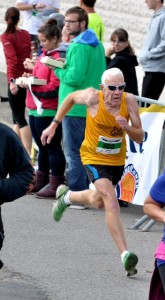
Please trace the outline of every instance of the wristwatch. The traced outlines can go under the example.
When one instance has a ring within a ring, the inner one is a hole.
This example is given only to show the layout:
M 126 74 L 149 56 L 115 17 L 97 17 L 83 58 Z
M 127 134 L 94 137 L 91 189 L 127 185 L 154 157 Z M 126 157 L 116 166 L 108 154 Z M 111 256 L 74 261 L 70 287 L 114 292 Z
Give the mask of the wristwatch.
M 15 79 L 13 78 L 11 78 L 10 81 L 10 83 L 15 83 Z
M 57 124 L 57 125 L 61 124 L 61 121 L 58 121 L 54 116 L 53 121 L 53 122 Z

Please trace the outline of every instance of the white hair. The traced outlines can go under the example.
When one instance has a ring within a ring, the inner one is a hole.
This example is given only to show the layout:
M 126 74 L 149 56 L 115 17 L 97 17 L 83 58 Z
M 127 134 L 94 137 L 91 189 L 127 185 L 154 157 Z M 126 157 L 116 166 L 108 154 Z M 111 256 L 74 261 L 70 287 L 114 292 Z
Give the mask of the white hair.
M 122 77 L 124 81 L 124 79 L 123 72 L 118 68 L 111 68 L 105 71 L 104 72 L 101 78 L 102 85 L 103 84 L 105 84 L 105 82 L 109 77 L 118 75 Z

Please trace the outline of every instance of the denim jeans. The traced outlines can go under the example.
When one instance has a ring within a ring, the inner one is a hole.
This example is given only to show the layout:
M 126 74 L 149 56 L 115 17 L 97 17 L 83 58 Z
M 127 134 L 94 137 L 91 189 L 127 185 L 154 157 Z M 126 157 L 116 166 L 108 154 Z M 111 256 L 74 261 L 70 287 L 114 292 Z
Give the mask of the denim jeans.
M 75 117 L 65 116 L 62 122 L 63 134 L 63 136 L 64 152 L 67 165 L 66 175 L 67 179 L 67 183 L 69 187 L 70 190 L 75 191 L 79 191 L 84 190 L 89 188 L 89 184 L 85 169 L 81 161 L 80 154 L 80 149 L 82 142 L 84 139 L 85 126 L 86 122 L 86 118 L 80 117 Z

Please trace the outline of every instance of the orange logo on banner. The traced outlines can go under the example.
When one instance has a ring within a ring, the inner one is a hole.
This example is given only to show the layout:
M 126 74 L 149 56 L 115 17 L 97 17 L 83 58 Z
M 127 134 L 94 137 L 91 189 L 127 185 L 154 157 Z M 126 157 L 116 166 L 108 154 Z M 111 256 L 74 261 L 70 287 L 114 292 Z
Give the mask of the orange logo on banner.
M 136 183 L 136 179 L 135 181 L 134 175 L 129 172 L 125 173 L 127 174 L 124 174 L 120 182 L 120 188 L 121 192 L 120 199 L 122 199 L 123 200 L 131 203 L 133 199 L 135 191 Z
M 132 202 L 138 188 L 139 184 L 139 175 L 133 164 L 128 164 L 124 169 L 123 175 L 121 179 L 116 188 L 116 192 L 117 198 L 130 203 Z

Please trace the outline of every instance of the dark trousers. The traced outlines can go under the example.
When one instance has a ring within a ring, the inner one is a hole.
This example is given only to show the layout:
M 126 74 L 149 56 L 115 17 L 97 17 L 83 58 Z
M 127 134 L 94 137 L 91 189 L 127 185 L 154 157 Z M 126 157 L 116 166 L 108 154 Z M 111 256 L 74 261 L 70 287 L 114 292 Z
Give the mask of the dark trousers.
M 162 274 L 160 277 L 160 268 L 157 267 L 156 262 L 155 263 L 155 268 L 153 273 L 152 276 L 150 284 L 149 297 L 148 299 L 151 300 L 164 300 L 165 298 L 165 294 L 163 286 L 162 276 L 163 276 L 164 279 L 164 265 L 162 265 L 161 272 Z
M 2 219 L 1 210 L 1 205 L 0 208 L 0 251 L 1 249 L 3 244 L 4 236 L 4 231 Z
M 62 148 L 61 144 L 62 136 L 62 128 L 61 124 L 58 126 L 54 136 L 51 141 L 50 144 L 46 144 L 45 146 L 42 145 L 41 140 L 41 135 L 43 130 L 49 126 L 53 118 L 54 117 L 35 117 L 30 115 L 29 118 L 29 122 L 32 134 L 33 137 L 39 149 L 38 158 L 38 164 L 39 170 L 45 173 L 49 173 L 49 170 L 51 170 L 51 174 L 55 176 L 62 176 L 64 175 L 65 167 L 65 159 Z
M 9 102 L 11 109 L 12 113 L 13 123 L 18 125 L 19 128 L 23 128 L 23 127 L 27 126 L 27 122 L 25 116 L 25 105 L 26 93 L 26 89 L 22 88 L 19 87 L 18 93 L 15 95 L 12 94 L 9 88 L 8 89 L 8 96 Z
M 163 90 L 165 83 L 165 73 L 161 72 L 145 72 L 145 75 L 143 79 L 142 90 L 142 97 L 150 98 L 156 100 L 158 100 Z
M 165 264 L 162 265 L 158 267 L 160 268 L 158 268 L 160 276 L 162 283 L 164 291 L 165 294 Z

